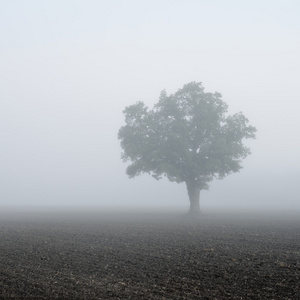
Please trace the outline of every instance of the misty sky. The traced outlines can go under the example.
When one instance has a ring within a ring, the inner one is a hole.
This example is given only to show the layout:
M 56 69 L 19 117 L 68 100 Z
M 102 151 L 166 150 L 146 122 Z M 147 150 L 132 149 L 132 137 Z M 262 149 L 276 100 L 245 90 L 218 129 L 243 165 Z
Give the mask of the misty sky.
M 196 0 L 106 1 L 0 0 L 0 183 L 0 205 L 140 205 L 189 206 L 185 186 L 163 180 L 158 182 L 146 174 L 131 181 L 125 174 L 126 165 L 120 159 L 121 150 L 117 136 L 118 129 L 124 124 L 122 109 L 142 99 L 150 107 L 157 102 L 161 90 L 166 89 L 169 95 L 190 81 L 202 82 L 207 92 L 220 92 L 229 107 L 229 113 L 243 112 L 252 124 L 258 128 L 257 139 L 249 143 L 253 153 L 244 162 L 244 170 L 212 184 L 209 192 L 201 193 L 201 206 L 278 207 L 291 208 L 300 207 L 298 188 L 300 176 L 300 55 L 300 0 L 254 0 L 250 1 Z

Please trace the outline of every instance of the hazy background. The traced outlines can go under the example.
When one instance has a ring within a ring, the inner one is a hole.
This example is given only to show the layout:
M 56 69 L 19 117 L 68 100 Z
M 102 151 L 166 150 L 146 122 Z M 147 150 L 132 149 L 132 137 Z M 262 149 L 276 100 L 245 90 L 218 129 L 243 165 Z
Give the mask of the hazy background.
M 190 81 L 202 82 L 207 92 L 220 92 L 231 113 L 242 111 L 258 130 L 257 139 L 249 143 L 253 154 L 244 161 L 244 169 L 239 173 L 212 183 L 210 191 L 201 193 L 201 204 L 203 209 L 212 207 L 283 208 L 291 209 L 300 208 L 298 191 L 300 174 L 300 124 L 299 120 L 300 106 L 300 2 L 296 0 L 254 0 L 250 1 L 196 0 L 106 1 L 0 0 L 0 205 L 42 205 L 171 206 L 188 207 L 188 198 L 184 184 L 180 185 L 163 180 L 158 182 L 147 174 L 130 181 L 125 174 L 126 165 L 120 159 L 121 150 L 117 136 L 118 129 L 124 124 L 122 109 L 142 99 L 149 107 L 157 102 L 162 88 L 171 94 Z

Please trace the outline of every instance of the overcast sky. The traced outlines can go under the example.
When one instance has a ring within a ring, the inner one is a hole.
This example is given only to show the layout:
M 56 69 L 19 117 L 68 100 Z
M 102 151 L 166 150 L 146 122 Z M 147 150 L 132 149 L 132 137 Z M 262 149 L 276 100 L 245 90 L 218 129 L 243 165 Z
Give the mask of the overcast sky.
M 220 92 L 229 107 L 229 113 L 243 112 L 252 124 L 258 128 L 257 139 L 249 143 L 253 153 L 244 162 L 244 170 L 212 184 L 209 192 L 201 193 L 202 207 L 218 206 L 299 208 L 300 150 L 300 0 L 227 0 L 154 0 L 148 1 L 52 0 L 0 1 L 0 181 L 0 205 L 140 205 L 189 206 L 185 186 L 163 180 L 158 182 L 147 174 L 130 181 L 125 174 L 126 167 L 120 159 L 121 150 L 117 136 L 118 129 L 124 124 L 122 112 L 124 107 L 141 100 L 151 107 L 158 99 L 161 89 L 173 93 L 190 81 L 202 82 L 207 92 Z

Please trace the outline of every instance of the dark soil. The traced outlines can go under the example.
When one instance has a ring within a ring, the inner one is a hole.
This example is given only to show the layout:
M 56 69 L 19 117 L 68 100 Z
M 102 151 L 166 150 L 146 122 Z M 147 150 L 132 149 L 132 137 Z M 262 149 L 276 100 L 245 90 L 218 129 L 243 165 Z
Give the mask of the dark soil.
M 300 219 L 274 216 L 265 217 L 233 215 L 234 216 L 209 215 L 193 220 L 178 215 L 172 217 L 140 218 L 136 215 L 126 219 L 113 215 L 111 219 L 105 214 L 70 217 L 70 215 L 53 217 L 53 213 L 36 216 L 2 216 L 0 222 L 0 299 L 25 299 L 29 298 L 46 299 L 206 299 L 300 299 Z

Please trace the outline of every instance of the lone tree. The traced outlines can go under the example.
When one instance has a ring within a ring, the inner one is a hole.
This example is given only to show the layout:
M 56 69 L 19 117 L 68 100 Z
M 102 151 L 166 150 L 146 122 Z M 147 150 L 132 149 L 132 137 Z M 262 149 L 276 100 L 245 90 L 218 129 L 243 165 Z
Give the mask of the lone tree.
M 142 101 L 127 107 L 123 110 L 126 125 L 121 127 L 118 134 L 123 149 L 122 158 L 124 162 L 129 161 L 131 162 L 126 171 L 127 175 L 132 178 L 143 173 L 149 173 L 157 180 L 165 176 L 172 182 L 186 183 L 190 204 L 189 213 L 194 214 L 200 213 L 199 199 L 201 190 L 208 189 L 208 184 L 215 178 L 221 179 L 230 174 L 237 172 L 242 168 L 241 160 L 251 153 L 249 148 L 243 145 L 243 139 L 255 138 L 256 128 L 248 124 L 248 120 L 241 112 L 233 115 L 227 115 L 227 105 L 221 98 L 221 93 L 205 93 L 201 83 L 192 82 L 185 85 L 174 94 L 167 96 L 166 91 L 162 91 L 158 102 L 151 111 Z

